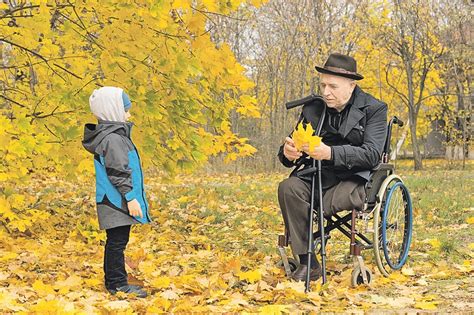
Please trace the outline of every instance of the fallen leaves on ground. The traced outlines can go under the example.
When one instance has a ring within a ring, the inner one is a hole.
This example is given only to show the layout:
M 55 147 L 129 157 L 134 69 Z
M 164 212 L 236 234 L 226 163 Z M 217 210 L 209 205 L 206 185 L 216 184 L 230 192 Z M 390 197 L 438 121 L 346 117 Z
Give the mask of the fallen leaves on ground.
M 472 308 L 474 292 L 471 223 L 466 224 L 466 218 L 472 217 L 472 207 L 463 212 L 464 217 L 450 224 L 431 226 L 427 218 L 438 218 L 443 215 L 433 208 L 421 208 L 422 213 L 415 219 L 415 233 L 408 263 L 402 270 L 385 279 L 376 269 L 371 252 L 363 253 L 367 264 L 374 273 L 376 280 L 369 286 L 350 288 L 351 260 L 348 254 L 349 240 L 336 231 L 328 244 L 328 283 L 322 287 L 320 282 L 312 282 L 312 292 L 304 293 L 304 284 L 287 280 L 282 269 L 278 267 L 277 235 L 284 232 L 276 198 L 277 183 L 285 178 L 285 174 L 215 175 L 179 177 L 172 181 L 166 181 L 157 176 L 148 176 L 147 182 L 154 220 L 150 225 L 133 227 L 131 239 L 126 252 L 130 282 L 144 285 L 150 294 L 146 299 L 130 298 L 120 294 L 111 297 L 104 289 L 102 268 L 104 233 L 98 229 L 95 215 L 93 182 L 82 179 L 75 183 L 57 178 L 36 178 L 35 187 L 19 188 L 17 193 L 29 196 L 21 204 L 46 214 L 48 220 L 40 220 L 24 229 L 3 225 L 0 229 L 0 308 L 3 313 L 56 311 L 60 313 L 83 314 L 105 313 L 142 314 L 193 312 L 208 313 L 237 312 L 276 314 L 299 312 L 350 312 L 363 310 L 382 311 L 397 310 L 414 311 L 461 311 Z M 416 206 L 420 204 L 421 188 L 413 181 L 413 194 Z M 450 240 L 464 245 L 452 247 Z M 405 181 L 410 186 L 410 173 Z M 9 211 L 20 211 L 12 206 Z

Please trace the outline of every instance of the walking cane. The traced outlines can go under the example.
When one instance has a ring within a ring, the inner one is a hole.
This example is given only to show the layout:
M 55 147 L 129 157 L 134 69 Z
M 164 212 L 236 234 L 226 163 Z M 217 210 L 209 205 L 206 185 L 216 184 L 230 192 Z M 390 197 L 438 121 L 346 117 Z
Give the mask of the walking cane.
M 317 214 L 318 216 L 318 224 L 320 233 L 321 247 L 322 279 L 322 284 L 326 283 L 326 263 L 325 240 L 323 206 L 322 195 L 321 160 L 317 160 L 317 169 L 316 166 L 316 160 L 313 159 L 311 168 L 307 170 L 302 171 L 301 175 L 312 173 L 311 186 L 311 195 L 310 206 L 308 210 L 308 230 L 307 265 L 308 267 L 306 276 L 305 287 L 306 292 L 310 292 L 311 255 L 313 252 L 313 215 L 316 177 L 316 171 L 318 176 L 318 192 L 319 210 Z M 309 104 L 317 100 L 321 102 L 324 107 L 315 133 L 319 137 L 323 125 L 326 113 L 326 105 L 324 101 L 320 96 L 314 95 L 309 96 L 286 104 L 287 109 Z M 303 115 L 304 113 L 304 107 L 303 109 Z

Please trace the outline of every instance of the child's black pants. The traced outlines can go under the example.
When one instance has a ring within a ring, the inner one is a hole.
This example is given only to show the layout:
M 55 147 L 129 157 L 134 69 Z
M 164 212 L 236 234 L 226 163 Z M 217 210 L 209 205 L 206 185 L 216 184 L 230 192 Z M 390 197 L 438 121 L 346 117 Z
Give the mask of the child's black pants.
M 125 263 L 124 252 L 129 240 L 131 226 L 127 225 L 109 229 L 106 229 L 107 238 L 105 246 L 104 261 L 105 285 L 107 289 L 114 289 L 128 284 L 127 275 L 125 268 Z

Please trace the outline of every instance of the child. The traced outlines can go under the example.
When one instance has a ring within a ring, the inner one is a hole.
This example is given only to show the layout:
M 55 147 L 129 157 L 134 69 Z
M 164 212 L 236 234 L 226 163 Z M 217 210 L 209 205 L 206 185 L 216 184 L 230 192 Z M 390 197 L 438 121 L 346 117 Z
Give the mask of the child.
M 94 91 L 89 99 L 91 111 L 98 118 L 98 124 L 85 124 L 83 145 L 85 149 L 94 155 L 94 161 L 96 176 L 96 202 L 100 229 L 106 229 L 107 238 L 105 246 L 104 261 L 105 285 L 107 290 L 112 294 L 119 292 L 132 293 L 140 297 L 146 297 L 147 293 L 139 286 L 129 285 L 125 268 L 124 251 L 129 240 L 131 225 L 141 223 L 145 224 L 151 221 L 143 185 L 143 175 L 138 154 L 130 135 L 132 123 L 126 121 L 130 118 L 129 110 L 131 106 L 131 102 L 128 96 L 122 89 L 114 87 L 103 87 Z

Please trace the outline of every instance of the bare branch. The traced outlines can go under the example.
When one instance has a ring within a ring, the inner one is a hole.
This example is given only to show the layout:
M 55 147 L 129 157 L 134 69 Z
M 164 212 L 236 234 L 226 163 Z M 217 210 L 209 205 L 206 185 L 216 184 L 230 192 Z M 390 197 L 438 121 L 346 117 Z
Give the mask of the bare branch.
M 28 107 L 15 101 L 7 97 L 2 94 L 0 94 L 0 98 L 1 97 L 6 100 L 10 102 L 23 108 L 24 108 Z
M 249 19 L 244 19 L 238 18 L 223 14 L 209 11 L 201 10 L 195 7 L 191 6 L 192 9 L 198 12 L 203 14 L 204 15 L 209 19 L 210 19 L 208 15 L 208 14 L 213 15 L 215 15 L 238 21 L 247 22 L 248 20 Z
M 47 59 L 43 56 L 32 50 L 20 45 L 5 39 L 6 38 L 0 38 L 0 42 L 4 42 L 11 45 L 19 48 L 39 58 L 44 61 L 49 68 L 64 81 L 67 82 L 67 80 L 65 80 L 63 76 L 61 76 L 58 72 L 53 69 L 49 63 L 49 60 Z
M 397 95 L 399 95 L 403 102 L 408 106 L 409 104 L 409 100 L 406 95 L 401 92 L 391 83 L 390 83 L 389 79 L 389 75 L 388 75 L 390 64 L 389 67 L 385 69 L 386 81 L 387 83 Z
M 54 63 L 55 66 L 70 74 L 75 77 L 82 80 L 83 78 L 77 75 L 65 68 L 61 66 L 56 63 Z
M 6 13 L 0 17 L 0 19 L 8 18 L 13 17 L 26 17 L 24 16 L 13 16 L 12 14 L 19 11 L 30 9 L 38 8 L 41 6 L 39 5 L 32 5 L 24 6 L 25 5 L 11 9 L 3 11 Z

